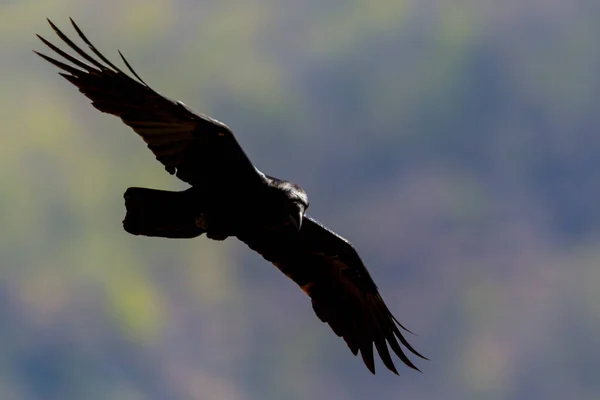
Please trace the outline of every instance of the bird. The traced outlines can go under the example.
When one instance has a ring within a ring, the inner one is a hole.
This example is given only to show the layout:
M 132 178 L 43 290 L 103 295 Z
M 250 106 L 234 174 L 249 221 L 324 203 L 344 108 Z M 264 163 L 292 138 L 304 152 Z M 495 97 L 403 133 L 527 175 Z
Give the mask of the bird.
M 133 235 L 168 238 L 195 238 L 204 234 L 210 239 L 220 241 L 235 237 L 276 267 L 299 286 L 309 297 L 316 316 L 342 338 L 355 356 L 359 354 L 370 373 L 375 374 L 374 346 L 386 369 L 399 375 L 390 351 L 408 367 L 421 371 L 408 357 L 409 353 L 428 360 L 410 345 L 403 332 L 410 332 L 393 315 L 384 301 L 377 286 L 355 248 L 350 242 L 306 213 L 309 203 L 306 192 L 297 184 L 265 174 L 253 165 L 228 126 L 208 116 L 194 111 L 180 101 L 171 100 L 154 90 L 136 73 L 122 53 L 118 52 L 129 73 L 125 72 L 110 61 L 94 46 L 71 17 L 73 30 L 90 51 L 85 51 L 48 19 L 51 28 L 70 50 L 70 54 L 39 35 L 35 34 L 53 53 L 54 58 L 35 50 L 36 54 L 60 69 L 59 74 L 82 92 L 99 111 L 116 116 L 140 136 L 165 170 L 190 186 L 185 190 L 177 192 L 131 186 L 124 192 L 125 212 L 123 230 Z

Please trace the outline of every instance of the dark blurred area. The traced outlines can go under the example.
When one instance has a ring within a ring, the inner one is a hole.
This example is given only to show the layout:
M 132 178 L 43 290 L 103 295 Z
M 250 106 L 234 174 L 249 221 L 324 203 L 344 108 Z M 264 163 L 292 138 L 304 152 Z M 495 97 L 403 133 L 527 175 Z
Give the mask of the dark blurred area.
M 600 392 L 600 206 L 600 23 L 600 4 L 597 0 L 506 1 L 373 0 L 360 2 L 269 0 L 235 1 L 148 0 L 91 2 L 22 0 L 0 2 L 0 115 L 3 131 L 0 148 L 0 399 L 399 399 L 597 399 Z M 404 368 L 398 378 L 378 364 L 375 377 L 315 315 L 304 292 L 260 257 L 236 241 L 170 240 L 129 236 L 122 228 L 124 190 L 131 185 L 177 190 L 186 186 L 166 173 L 141 140 L 116 118 L 101 114 L 49 65 L 30 52 L 45 49 L 34 32 L 60 43 L 45 21 L 46 16 L 70 33 L 69 15 L 107 56 L 117 63 L 120 48 L 139 74 L 155 89 L 229 125 L 258 169 L 304 186 L 310 197 L 309 213 L 351 241 L 359 251 L 392 311 L 415 335 L 407 339 L 432 361 L 415 360 L 424 374 Z

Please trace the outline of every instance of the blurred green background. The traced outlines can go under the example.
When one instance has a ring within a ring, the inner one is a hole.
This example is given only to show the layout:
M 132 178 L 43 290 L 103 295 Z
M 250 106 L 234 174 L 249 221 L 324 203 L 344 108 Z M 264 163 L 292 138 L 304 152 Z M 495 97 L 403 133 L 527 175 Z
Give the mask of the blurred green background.
M 0 227 L 0 399 L 99 399 L 597 399 L 600 394 L 600 44 L 600 4 L 597 0 L 505 1 L 376 0 L 364 1 L 303 0 L 147 0 L 143 1 L 3 0 L 0 4 Z M 38 32 L 58 44 L 45 16 L 72 34 L 67 17 L 72 16 L 96 45 L 115 62 L 120 48 L 141 76 L 156 89 L 228 124 L 260 170 L 302 184 L 311 199 L 310 213 L 355 243 L 395 316 L 417 334 L 408 340 L 432 360 L 418 362 L 423 374 L 403 368 L 398 378 L 379 365 L 375 377 L 313 313 L 308 298 L 281 273 L 237 241 L 163 240 L 126 235 L 120 224 L 124 214 L 122 194 L 129 185 L 179 190 L 186 186 L 168 175 L 136 135 L 114 117 L 101 114 L 50 66 L 30 51 L 46 49 L 33 35 Z

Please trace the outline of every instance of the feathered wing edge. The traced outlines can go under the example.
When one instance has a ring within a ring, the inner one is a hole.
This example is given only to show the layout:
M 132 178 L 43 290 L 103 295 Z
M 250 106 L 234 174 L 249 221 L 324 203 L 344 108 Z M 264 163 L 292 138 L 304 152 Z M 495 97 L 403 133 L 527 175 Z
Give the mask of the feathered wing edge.
M 88 63 L 82 61 L 74 57 L 62 50 L 37 33 L 36 35 L 43 43 L 56 53 L 75 65 L 78 69 L 35 50 L 32 51 L 47 61 L 68 73 L 58 73 L 62 76 L 77 86 L 77 83 L 73 81 L 74 78 L 87 73 L 100 73 L 108 70 L 129 77 L 128 75 L 116 66 L 99 51 L 84 34 L 71 17 L 69 19 L 78 35 L 81 39 L 98 58 L 106 64 L 101 63 L 89 55 L 70 39 L 48 18 L 47 21 L 60 39 L 65 43 Z M 131 66 L 122 53 L 118 51 L 119 54 L 126 66 L 139 82 L 149 90 L 157 94 L 135 71 Z
M 408 367 L 420 371 L 407 356 L 407 352 L 428 360 L 408 343 L 401 330 L 412 333 L 397 321 L 383 300 L 373 280 L 353 246 L 346 240 L 305 214 L 300 235 L 282 235 L 267 231 L 250 235 L 237 235 L 239 239 L 259 254 L 267 261 L 273 264 L 284 274 L 298 285 L 311 299 L 313 309 L 318 318 L 329 326 L 337 336 L 341 337 L 355 356 L 360 352 L 364 363 L 371 372 L 375 374 L 374 345 L 384 364 L 391 371 L 398 374 L 389 349 Z
M 305 216 L 303 227 L 307 227 L 303 234 L 310 236 L 309 243 L 315 240 L 319 243 L 313 250 L 313 256 L 320 260 L 321 267 L 329 270 L 328 274 L 322 275 L 321 282 L 315 282 L 303 289 L 311 298 L 314 311 L 322 321 L 328 323 L 337 336 L 342 337 L 354 355 L 360 354 L 370 372 L 375 373 L 373 346 L 374 345 L 384 364 L 391 371 L 398 374 L 391 357 L 389 347 L 404 364 L 415 370 L 420 371 L 407 356 L 401 345 L 415 355 L 423 359 L 429 360 L 413 348 L 406 339 L 401 330 L 414 334 L 400 323 L 393 315 L 382 298 L 374 281 L 355 248 L 350 242 L 311 217 Z
M 133 77 L 122 70 L 106 58 L 91 42 L 71 17 L 70 22 L 80 38 L 94 54 L 88 54 L 64 34 L 51 20 L 47 19 L 51 27 L 60 39 L 82 59 L 75 58 L 38 34 L 41 41 L 64 60 L 60 61 L 47 55 L 34 50 L 40 57 L 64 71 L 58 73 L 75 86 L 87 97 L 92 100 L 92 105 L 99 110 L 119 117 L 141 137 L 169 173 L 192 185 L 197 167 L 194 163 L 194 157 L 190 157 L 186 150 L 197 151 L 190 143 L 193 137 L 207 131 L 220 137 L 221 146 L 228 146 L 234 162 L 244 169 L 245 178 L 249 178 L 254 182 L 261 181 L 261 177 L 229 128 L 218 120 L 192 110 L 181 102 L 169 99 L 150 87 L 139 75 L 120 51 L 118 53 Z M 144 109 L 137 98 L 150 99 L 154 102 Z M 139 112 L 147 114 L 151 119 L 140 119 L 135 114 Z M 112 86 L 100 81 L 115 77 Z M 119 103 L 123 95 L 129 96 L 125 105 Z M 121 91 L 123 85 L 128 85 L 128 91 Z M 106 96 L 116 96 L 116 101 Z M 102 85 L 95 88 L 94 84 Z
M 320 293 L 315 283 L 314 290 L 308 293 L 312 300 L 313 308 L 320 320 L 328 324 L 337 336 L 342 337 L 354 355 L 360 353 L 364 363 L 371 372 L 375 375 L 375 368 L 373 344 L 385 366 L 398 376 L 398 372 L 391 357 L 390 348 L 404 364 L 413 369 L 421 372 L 419 368 L 409 359 L 400 345 L 401 344 L 412 353 L 421 358 L 427 360 L 427 358 L 414 349 L 408 342 L 402 333 L 401 329 L 412 333 L 398 322 L 389 310 L 381 297 L 378 293 L 361 293 L 360 297 L 352 295 L 334 300 L 329 296 Z

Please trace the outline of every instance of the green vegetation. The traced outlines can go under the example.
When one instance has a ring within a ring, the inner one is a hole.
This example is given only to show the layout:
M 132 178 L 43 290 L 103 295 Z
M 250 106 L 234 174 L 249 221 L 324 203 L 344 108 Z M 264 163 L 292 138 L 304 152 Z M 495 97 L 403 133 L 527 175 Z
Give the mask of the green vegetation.
M 593 399 L 599 394 L 600 282 L 600 85 L 599 8 L 595 1 L 518 2 L 349 1 L 107 1 L 101 2 L 8 0 L 0 4 L 0 115 L 3 133 L 0 149 L 0 354 L 0 399 L 304 399 L 308 398 Z M 122 194 L 129 185 L 173 189 L 186 187 L 168 175 L 136 135 L 115 118 L 97 113 L 84 97 L 30 51 L 44 49 L 33 33 L 52 37 L 45 16 L 67 29 L 71 15 L 103 52 L 117 61 L 119 47 L 143 78 L 156 89 L 230 125 L 259 169 L 303 185 L 312 203 L 308 212 L 351 240 L 363 256 L 389 305 L 402 323 L 420 335 L 410 341 L 433 361 L 419 363 L 424 375 L 405 370 L 398 379 L 379 366 L 374 378 L 314 314 L 305 295 L 276 269 L 235 241 L 163 240 L 129 236 L 120 228 L 124 210 Z

